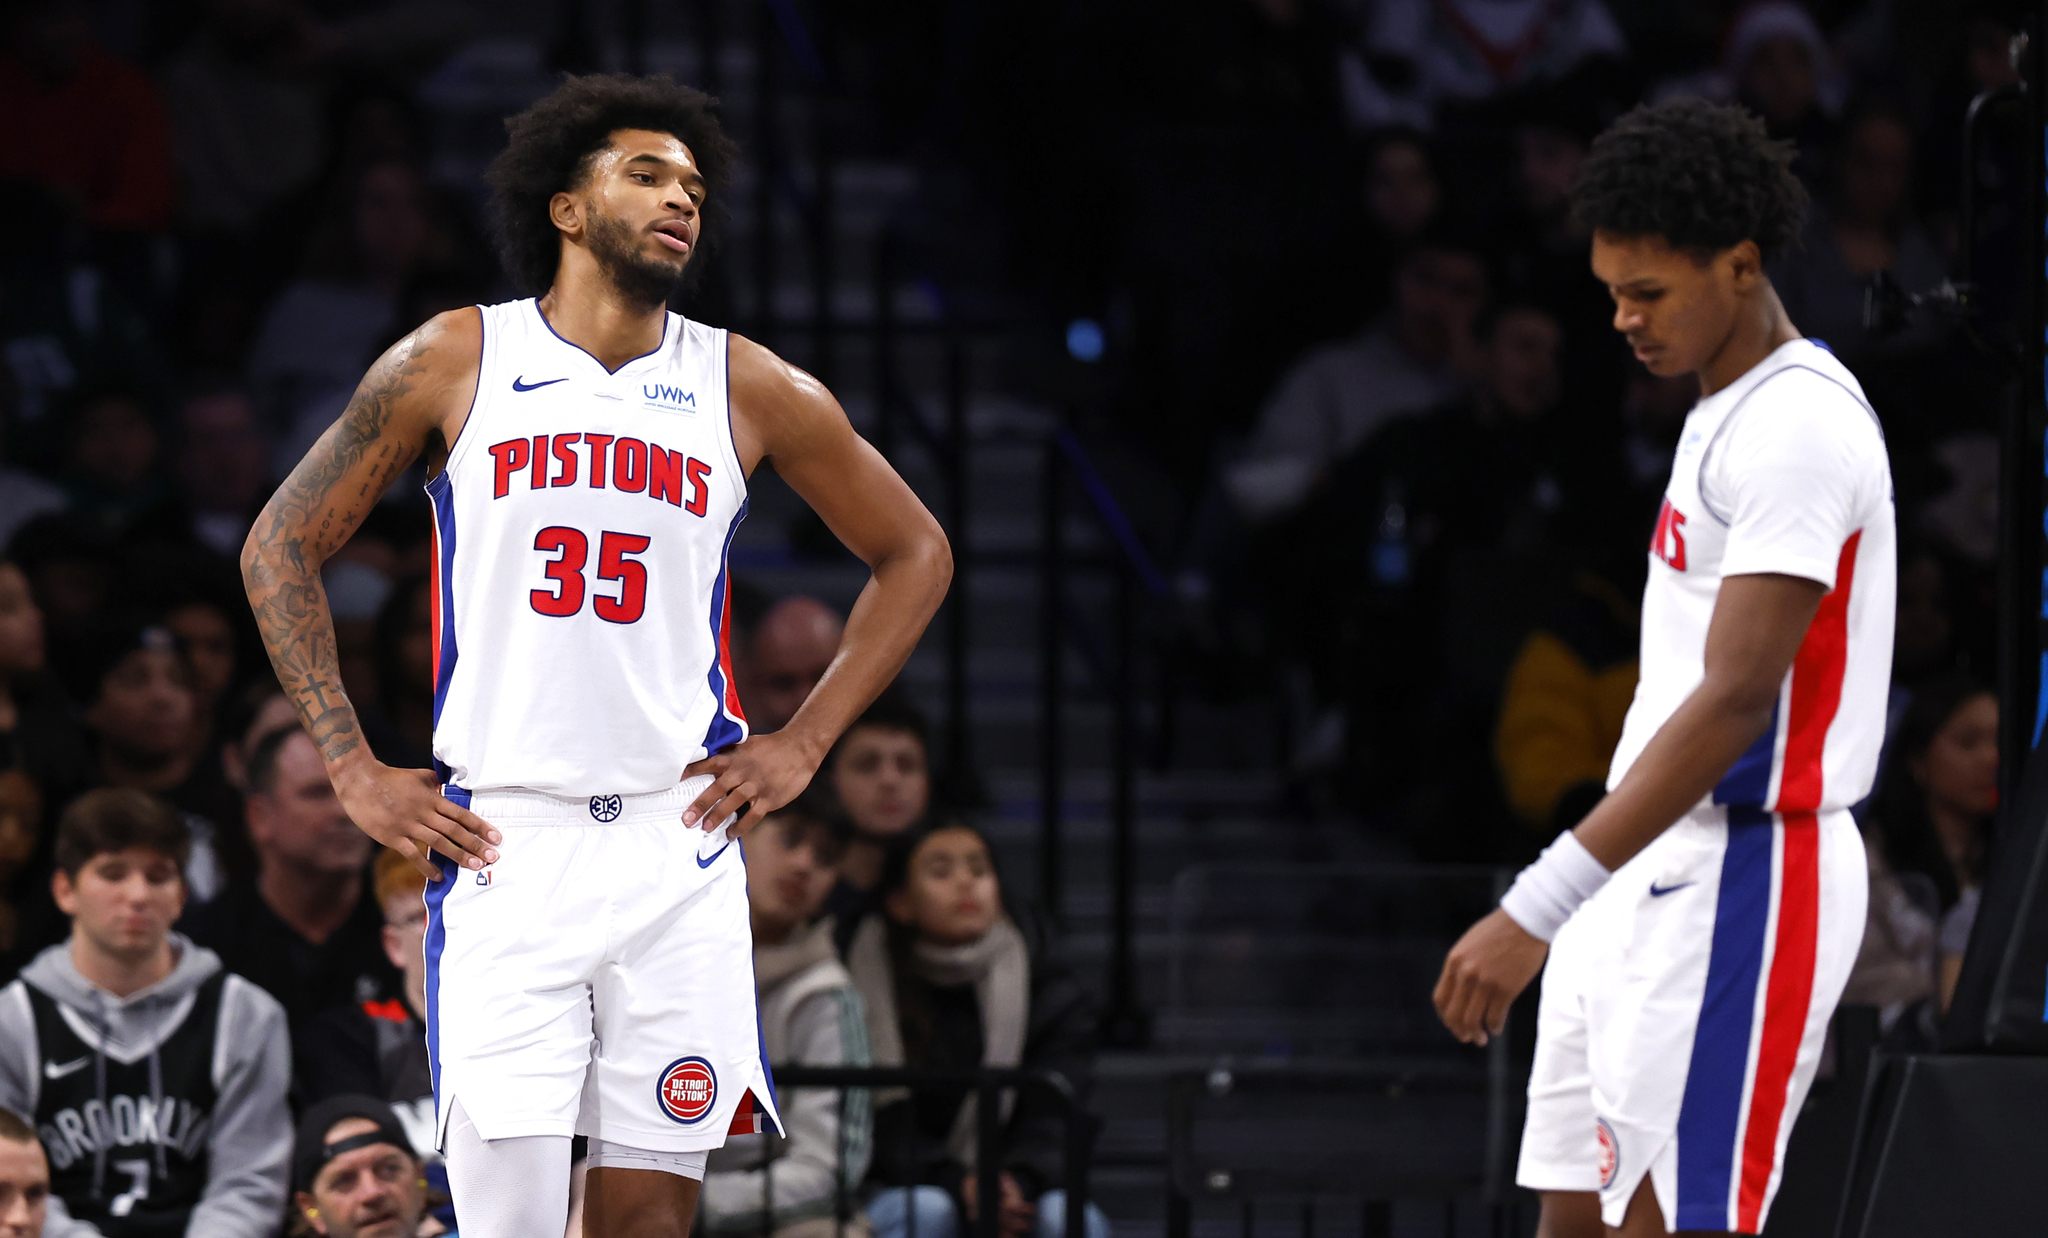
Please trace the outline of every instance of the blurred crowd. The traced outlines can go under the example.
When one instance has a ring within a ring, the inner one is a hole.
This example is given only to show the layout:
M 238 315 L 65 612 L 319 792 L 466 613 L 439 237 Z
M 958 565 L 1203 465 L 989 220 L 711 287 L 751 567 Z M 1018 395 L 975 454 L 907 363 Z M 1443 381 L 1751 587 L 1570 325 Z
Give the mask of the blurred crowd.
M 1243 230 L 1151 279 L 1175 304 L 1141 307 L 1130 326 L 1127 428 L 1155 443 L 1184 495 L 1179 586 L 1190 689 L 1219 696 L 1280 686 L 1293 804 L 1300 813 L 1350 820 L 1389 858 L 1520 864 L 1597 802 L 1635 685 L 1638 611 L 1652 527 L 1696 382 L 1652 376 L 1629 356 L 1569 205 L 1571 185 L 1595 135 L 1635 103 L 1690 93 L 1744 104 L 1789 144 L 1812 203 L 1803 237 L 1769 272 L 1795 324 L 1854 370 L 1883 423 L 1895 478 L 1902 547 L 1890 737 L 1878 791 L 1861 807 L 1878 886 L 1865 994 L 1889 1012 L 1940 1010 L 1969 930 L 1997 789 L 1994 622 L 1998 424 L 2019 336 L 2016 232 L 2003 207 L 1961 218 L 1961 120 L 1972 96 L 2016 81 L 2013 11 L 1986 6 L 1839 3 L 1649 6 L 1606 0 L 1518 4 L 1384 0 L 1358 6 L 1272 3 L 1231 10 L 1242 43 L 1199 64 L 1242 112 L 1237 133 L 1212 109 L 1180 132 L 1205 132 L 1262 176 L 1242 178 Z M 1921 312 L 1866 326 L 1866 291 L 1881 274 L 1913 294 L 1932 292 L 1971 259 L 1985 286 L 1976 320 Z M 1992 109 L 1978 158 L 1981 204 L 2018 168 L 2017 126 Z M 1252 145 L 1282 128 L 1328 157 L 1251 159 Z M 1169 209 L 1134 194 L 1134 238 Z
M 1864 288 L 1881 271 L 1919 293 L 1954 273 L 1970 240 L 1959 211 L 1962 112 L 1977 92 L 2014 82 L 2009 5 L 1914 1 L 1666 5 L 1636 0 L 1206 0 L 1044 20 L 1021 5 L 989 5 L 979 50 L 937 55 L 937 4 L 843 6 L 863 54 L 841 66 L 893 151 L 957 153 L 1011 217 L 1015 284 L 1059 314 L 1107 304 L 1109 423 L 1181 496 L 1160 526 L 1176 541 L 1192 691 L 1281 694 L 1295 808 L 1349 817 L 1390 856 L 1515 863 L 1595 803 L 1632 689 L 1644 548 L 1693 386 L 1636 367 L 1615 336 L 1567 195 L 1592 137 L 1633 102 L 1689 92 L 1742 101 L 1796 148 L 1814 206 L 1805 239 L 1771 274 L 1795 322 L 1854 369 L 1886 426 L 1903 547 L 1891 729 L 1879 789 L 1862 809 L 1875 881 L 1867 946 L 1851 991 L 1911 1037 L 1940 1012 L 1968 935 L 1998 792 L 1993 618 L 1999 345 L 2018 329 L 2013 216 L 1987 218 L 1974 234 L 1985 316 L 1865 327 Z M 361 0 L 21 1 L 0 24 L 0 687 L 0 980 L 20 972 L 88 1005 L 144 1006 L 173 976 L 113 991 L 148 950 L 172 949 L 192 993 L 230 972 L 265 996 L 241 1002 L 277 1028 L 237 1095 L 262 1173 L 186 1187 L 246 1204 L 219 1232 L 351 1234 L 448 1209 L 377 1158 L 434 1159 L 422 1011 L 420 878 L 352 829 L 262 657 L 234 563 L 255 512 L 384 347 L 434 312 L 507 295 L 477 219 L 477 185 L 434 173 L 437 123 L 420 83 L 487 23 L 474 5 Z M 815 793 L 764 825 L 749 857 L 764 1031 L 772 1058 L 809 1064 L 1052 1065 L 1085 1082 L 1095 1017 L 1043 924 L 1004 900 L 986 839 L 934 801 L 923 721 L 892 695 L 840 742 Z M 841 1105 L 824 1093 L 786 1097 L 787 1140 L 738 1140 L 714 1161 L 703 1205 L 711 1232 L 822 1235 L 854 1204 L 874 1231 L 944 1237 L 973 1214 L 971 1108 L 957 1089 Z M 428 765 L 433 705 L 425 505 L 407 478 L 326 569 L 344 680 L 381 760 Z M 815 599 L 738 596 L 740 695 L 757 731 L 785 722 L 831 656 L 841 617 Z M 1059 1116 L 1027 1092 L 1004 1101 L 1002 1232 L 1059 1232 Z M 115 1215 L 117 1124 L 104 1094 L 41 1136 L 67 1217 Z M 1068 228 L 1038 227 L 1044 192 L 1009 193 L 1049 166 L 1067 169 Z M 0 1208 L 6 1204 L 21 1133 L 0 1113 Z M 0 1108 L 36 1108 L 18 1065 L 0 1065 Z

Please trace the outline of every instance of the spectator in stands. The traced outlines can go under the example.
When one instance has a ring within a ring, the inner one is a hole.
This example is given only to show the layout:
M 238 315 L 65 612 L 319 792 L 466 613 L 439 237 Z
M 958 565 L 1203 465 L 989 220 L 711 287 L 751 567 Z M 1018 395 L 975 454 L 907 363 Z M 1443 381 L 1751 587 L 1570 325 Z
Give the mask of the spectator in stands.
M 1393 311 L 1350 342 L 1313 352 L 1284 377 L 1260 415 L 1242 460 L 1225 471 L 1225 489 L 1242 515 L 1254 525 L 1295 511 L 1334 465 L 1382 425 L 1398 417 L 1417 414 L 1460 393 L 1477 361 L 1472 327 L 1487 297 L 1488 271 L 1477 247 L 1449 231 L 1435 228 L 1418 239 L 1395 270 Z
M 984 835 L 962 823 L 950 822 L 898 838 L 881 889 L 883 911 L 864 920 L 849 952 L 848 967 L 865 1003 L 874 1064 L 967 1069 L 983 1066 L 1058 1070 L 1084 1096 L 1092 1075 L 1096 1014 L 1092 1000 L 1067 969 L 1044 949 L 1034 950 L 1006 912 L 991 850 Z M 1000 1168 L 999 1231 L 1007 1238 L 1064 1234 L 1063 1123 L 1061 1107 L 1037 1089 L 1023 1088 L 1003 1100 L 997 1148 L 976 1149 L 977 1111 L 969 1088 L 932 1088 L 879 1106 L 875 1118 L 874 1185 L 880 1188 L 867 1207 L 877 1238 L 956 1238 L 980 1211 L 974 1171 L 979 1155 L 998 1157 Z M 1087 1213 L 1088 1238 L 1108 1238 L 1107 1219 L 1091 1204 Z
M 1381 312 L 1390 293 L 1392 272 L 1398 260 L 1439 215 L 1442 207 L 1442 185 L 1427 136 L 1408 126 L 1393 126 L 1373 131 L 1362 142 L 1361 200 L 1366 225 L 1357 239 L 1359 249 L 1356 276 L 1371 313 Z
M 781 598 L 770 607 L 750 634 L 734 669 L 741 702 L 753 733 L 776 732 L 788 724 L 836 656 L 844 629 L 844 620 L 833 608 L 814 598 L 800 595 Z
M 72 414 L 67 482 L 72 512 L 112 536 L 159 540 L 179 525 L 172 489 L 160 468 L 160 436 L 151 415 L 136 396 L 126 391 L 110 390 L 86 395 Z
M 1911 215 L 1907 195 L 1913 163 L 1913 135 L 1903 118 L 1888 106 L 1872 100 L 1855 110 L 1846 124 L 1833 173 L 1833 189 L 1806 224 L 1802 245 L 1788 249 L 1772 272 L 1772 282 L 1793 321 L 1804 335 L 1822 340 L 1852 361 L 1862 356 L 1873 341 L 1863 326 L 1864 296 L 1874 274 L 1889 271 L 1909 293 L 1927 292 L 1947 276 L 1947 262 Z M 1928 327 L 1909 328 L 1908 341 L 1925 341 Z
M 256 513 L 272 489 L 268 444 L 261 431 L 250 396 L 237 385 L 219 382 L 198 387 L 184 402 L 181 412 L 182 440 L 177 458 L 179 481 L 196 540 L 230 562 L 237 557 Z
M 374 867 L 374 891 L 384 918 L 382 941 L 387 959 L 402 977 L 398 996 L 335 1008 L 314 1019 L 296 1042 L 296 1097 L 302 1105 L 348 1095 L 372 1096 L 386 1103 L 421 1154 L 430 1189 L 445 1197 L 449 1193 L 445 1166 L 437 1150 L 436 1112 L 426 1037 L 425 877 L 398 853 L 380 848 Z M 454 1229 L 453 1203 L 441 1205 L 436 1214 L 443 1225 Z M 755 848 L 750 849 L 750 881 L 753 870 Z
M 822 777 L 836 799 L 851 831 L 837 866 L 839 880 L 828 901 L 827 910 L 838 922 L 842 945 L 870 909 L 871 898 L 882 878 L 889 844 L 926 818 L 933 800 L 927 724 L 920 711 L 893 692 L 886 692 L 844 732 L 823 767 Z
M 1733 85 L 1736 100 L 1762 117 L 1773 137 L 1794 141 L 1801 151 L 1794 168 L 1812 189 L 1833 135 L 1832 116 L 1842 102 L 1826 38 L 1807 9 L 1793 0 L 1765 0 L 1744 7 L 1730 27 L 1722 70 Z
M 432 613 L 433 598 L 428 575 L 418 574 L 395 580 L 372 625 L 368 650 L 374 667 L 375 692 L 358 708 L 367 741 L 380 760 L 395 767 L 426 768 L 432 764 L 433 705 L 435 676 Z
M 425 181 L 412 163 L 389 159 L 360 169 L 337 192 L 312 236 L 303 274 L 283 291 L 267 313 L 252 353 L 251 379 L 260 412 L 275 439 L 274 473 L 284 476 L 339 415 L 379 342 L 392 332 L 401 294 L 413 274 L 444 245 L 428 218 Z
M 86 6 L 67 0 L 32 0 L 11 6 L 4 25 L 4 54 L 0 54 L 0 110 L 10 121 L 0 132 L 0 176 L 31 180 L 54 188 L 79 202 L 87 223 L 95 230 L 118 232 L 161 232 L 169 227 L 176 198 L 167 120 L 156 90 L 142 70 L 112 55 L 93 38 Z
M 255 745 L 247 769 L 246 821 L 258 868 L 250 879 L 233 881 L 215 902 L 195 913 L 188 929 L 194 939 L 217 950 L 231 969 L 259 985 L 283 1003 L 295 1034 L 324 1011 L 392 995 L 400 985 L 384 950 L 382 915 L 366 878 L 372 843 L 343 812 L 315 747 L 300 728 L 274 730 Z
M 1916 693 L 1895 735 L 1867 832 L 1873 872 L 1873 910 L 1892 903 L 1887 883 L 1915 875 L 1933 888 L 1934 906 L 1923 911 L 1938 923 L 1938 993 L 1943 1009 L 1951 996 L 1977 910 L 1981 877 L 1998 797 L 1998 702 L 1995 694 L 1965 678 L 1951 677 L 1928 683 Z M 1894 935 L 1910 945 L 1922 935 L 1903 929 Z
M 1509 804 L 1533 842 L 1545 842 L 1576 825 L 1605 794 L 1608 771 L 1637 682 L 1640 598 L 1594 570 L 1580 570 L 1567 597 L 1524 641 L 1506 678 L 1494 740 L 1494 755 Z
M 338 1095 L 311 1106 L 300 1121 L 291 1153 L 293 1203 L 290 1233 L 325 1238 L 425 1238 L 453 1231 L 426 1213 L 433 1192 L 413 1142 L 387 1106 L 370 1095 Z
M 33 1116 L 53 1166 L 50 1232 L 69 1237 L 158 1233 L 271 1238 L 284 1203 L 290 1126 L 285 1103 L 290 1067 L 284 1016 L 276 1002 L 240 977 L 225 972 L 217 955 L 170 930 L 186 897 L 183 871 L 192 840 L 179 814 L 161 801 L 133 789 L 103 789 L 86 794 L 67 809 L 57 834 L 54 895 L 73 926 L 68 943 L 43 951 L 0 996 L 0 1106 Z
M 0 1109 L 0 1238 L 40 1238 L 44 1231 L 50 1193 L 49 1165 L 33 1126 L 12 1110 Z
M 1385 0 L 1364 7 L 1363 40 L 1341 63 L 1345 109 L 1354 126 L 1372 126 L 1397 123 L 1430 129 L 1442 104 L 1481 100 L 1516 85 L 1561 75 L 1589 57 L 1626 52 L 1624 36 L 1601 0 Z
M 65 491 L 35 473 L 15 466 L 14 459 L 7 450 L 6 439 L 10 409 L 0 403 L 0 548 L 6 547 L 19 529 L 38 516 L 63 510 L 67 503 Z
M 867 1031 L 861 999 L 835 951 L 830 920 L 818 918 L 835 878 L 834 865 L 845 842 L 841 826 L 813 792 L 767 818 L 748 838 L 747 879 L 763 1047 L 770 1063 L 825 1067 L 869 1065 Z M 868 1093 L 856 1090 L 842 1098 L 832 1089 L 784 1090 L 780 1094 L 783 1137 L 736 1136 L 711 1154 L 701 1196 L 703 1227 L 712 1235 L 772 1235 L 776 1238 L 827 1238 L 836 1232 L 839 1204 L 851 1204 L 868 1164 L 870 1129 Z
M 121 564 L 113 540 L 81 519 L 67 512 L 36 517 L 22 527 L 9 544 L 8 557 L 26 574 L 35 602 L 44 615 L 53 665 L 61 665 L 70 638 L 96 622 L 108 610 Z
M 42 797 L 48 818 L 29 823 L 39 831 L 53 825 L 57 810 L 92 781 L 87 735 L 75 718 L 72 704 L 46 664 L 46 636 L 43 615 L 32 594 L 26 574 L 15 563 L 0 558 L 0 770 L 18 772 L 32 782 Z
M 22 886 L 40 846 L 43 798 L 35 783 L 19 770 L 0 770 L 0 981 L 13 978 L 27 952 L 22 949 Z
M 159 624 L 132 615 L 112 617 L 95 625 L 74 647 L 67 670 L 72 696 L 85 704 L 83 718 L 94 739 L 98 783 L 137 789 L 161 796 L 182 812 L 193 839 L 185 872 L 186 894 L 201 905 L 220 894 L 225 878 L 222 836 L 233 824 L 215 819 L 224 802 L 231 802 L 217 767 L 201 760 L 194 742 L 201 726 L 198 703 L 191 684 L 191 672 L 171 633 Z

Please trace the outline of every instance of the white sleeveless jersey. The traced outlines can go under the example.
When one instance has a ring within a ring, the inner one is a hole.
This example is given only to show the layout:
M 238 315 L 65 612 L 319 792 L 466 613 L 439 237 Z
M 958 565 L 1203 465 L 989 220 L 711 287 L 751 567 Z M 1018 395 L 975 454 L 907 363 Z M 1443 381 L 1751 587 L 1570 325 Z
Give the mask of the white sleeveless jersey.
M 444 780 L 473 792 L 521 788 L 577 797 L 657 792 L 677 785 L 687 764 L 740 742 L 748 734 L 730 671 L 727 555 L 746 508 L 745 480 L 733 443 L 728 400 L 727 333 L 668 314 L 660 347 L 610 372 L 592 355 L 560 338 L 531 299 L 481 308 L 483 336 L 477 395 L 443 471 L 427 487 L 434 511 L 434 757 Z
M 1642 614 L 1640 679 L 1610 771 L 1609 787 L 1616 786 L 1653 736 L 1702 681 L 1706 636 L 1724 577 L 1775 572 L 1813 580 L 1829 587 L 1780 690 L 1771 725 L 1712 792 L 1710 804 L 1788 814 L 1842 810 L 1863 799 L 1872 785 L 1884 733 L 1892 648 L 1896 583 L 1896 544 L 1892 482 L 1882 431 L 1856 379 L 1823 345 L 1804 339 L 1787 342 L 1726 388 L 1700 401 L 1687 419 L 1654 533 Z

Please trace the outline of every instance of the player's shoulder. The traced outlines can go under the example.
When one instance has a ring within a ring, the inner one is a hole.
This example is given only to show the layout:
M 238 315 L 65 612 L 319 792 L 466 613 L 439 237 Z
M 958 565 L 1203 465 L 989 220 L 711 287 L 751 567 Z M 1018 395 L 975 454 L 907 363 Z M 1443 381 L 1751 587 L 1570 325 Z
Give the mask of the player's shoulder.
M 771 349 L 736 332 L 727 333 L 727 379 L 730 392 L 736 404 L 744 404 L 755 413 L 767 413 L 784 406 L 800 407 L 821 397 L 829 400 L 829 394 L 821 382 L 799 367 L 783 359 Z
M 1877 415 L 1854 375 L 1821 344 L 1801 339 L 1776 351 L 1740 402 L 1729 428 L 1732 438 L 1759 445 L 1772 442 L 1792 444 L 1820 440 L 1857 448 L 1883 450 L 1883 430 Z

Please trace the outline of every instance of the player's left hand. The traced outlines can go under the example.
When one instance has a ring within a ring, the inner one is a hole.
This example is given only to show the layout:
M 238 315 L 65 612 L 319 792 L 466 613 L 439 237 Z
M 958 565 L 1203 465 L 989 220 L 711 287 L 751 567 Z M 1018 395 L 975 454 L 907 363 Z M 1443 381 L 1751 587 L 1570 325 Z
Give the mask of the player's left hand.
M 1483 1046 L 1503 1030 L 1509 1007 L 1541 969 L 1550 946 L 1526 931 L 1498 907 L 1470 928 L 1450 950 L 1434 994 L 1435 1007 L 1448 1029 L 1462 1042 Z
M 711 831 L 738 813 L 728 836 L 741 838 L 765 816 L 783 807 L 804 790 L 815 773 L 820 759 L 785 731 L 752 736 L 733 748 L 691 764 L 684 772 L 685 778 L 708 774 L 715 779 L 682 814 L 683 825 Z

